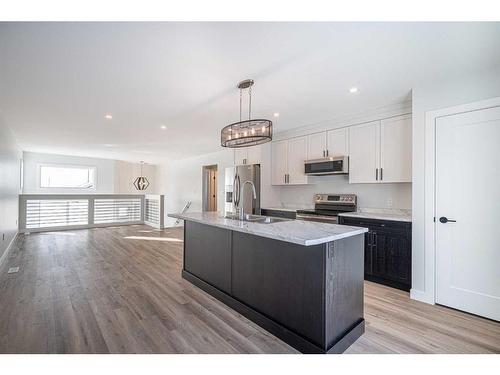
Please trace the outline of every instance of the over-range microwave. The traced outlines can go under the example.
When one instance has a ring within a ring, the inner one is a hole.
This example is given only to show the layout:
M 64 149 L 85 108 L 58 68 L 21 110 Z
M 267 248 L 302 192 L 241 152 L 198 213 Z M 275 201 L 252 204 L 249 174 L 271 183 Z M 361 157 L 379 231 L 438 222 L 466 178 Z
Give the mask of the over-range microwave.
M 327 175 L 344 174 L 349 174 L 349 162 L 347 156 L 339 156 L 337 157 L 328 157 L 319 159 L 309 160 L 305 161 L 305 174 L 315 176 Z

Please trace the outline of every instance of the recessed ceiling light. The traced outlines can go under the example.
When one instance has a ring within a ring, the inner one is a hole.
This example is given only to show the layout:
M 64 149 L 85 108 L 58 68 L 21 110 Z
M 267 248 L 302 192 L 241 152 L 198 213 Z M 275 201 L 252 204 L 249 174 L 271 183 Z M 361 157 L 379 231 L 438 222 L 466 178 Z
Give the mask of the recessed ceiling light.
M 167 126 L 163 125 L 162 125 L 159 127 L 163 130 L 166 130 L 167 128 Z
M 356 93 L 358 92 L 358 88 L 356 87 L 351 87 L 349 90 L 350 93 Z
M 105 147 L 112 147 L 115 145 L 111 144 L 104 144 Z
M 272 115 L 277 118 L 278 117 L 281 115 L 277 112 L 276 112 Z
M 113 118 L 114 117 L 110 114 L 106 114 L 104 117 L 109 120 Z

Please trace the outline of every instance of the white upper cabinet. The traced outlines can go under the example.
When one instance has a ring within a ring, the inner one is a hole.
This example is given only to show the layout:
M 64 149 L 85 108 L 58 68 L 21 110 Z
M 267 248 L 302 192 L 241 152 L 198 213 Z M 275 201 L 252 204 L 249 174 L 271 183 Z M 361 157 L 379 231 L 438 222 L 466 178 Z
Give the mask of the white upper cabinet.
M 380 181 L 385 182 L 411 182 L 411 161 L 412 139 L 412 125 L 411 116 L 403 116 L 382 120 L 380 126 L 380 140 L 381 144 L 380 165 Z
M 253 164 L 257 164 L 261 163 L 261 145 L 256 146 L 237 148 L 234 151 L 234 165 Z
M 309 184 L 308 177 L 304 172 L 304 161 L 309 160 L 319 159 L 327 157 L 349 156 L 349 183 L 388 183 L 411 182 L 411 163 L 412 129 L 411 115 L 404 115 L 395 117 L 327 131 L 310 134 L 286 140 L 272 142 L 272 185 Z M 238 160 L 242 164 L 256 163 L 250 156 L 250 151 Z
M 312 160 L 330 156 L 348 156 L 348 135 L 349 133 L 347 128 L 342 128 L 333 130 L 311 134 L 307 136 L 307 144 L 308 160 Z
M 307 136 L 304 136 L 281 141 L 273 141 L 271 147 L 272 151 L 271 154 L 272 158 L 271 162 L 272 168 L 272 185 L 308 184 L 308 178 L 305 174 L 305 160 L 307 159 L 308 151 L 308 143 Z
M 326 132 L 317 133 L 311 134 L 307 136 L 307 160 L 319 159 L 325 157 L 327 148 L 326 141 L 327 141 L 326 136 Z
M 287 139 L 282 141 L 273 141 L 271 147 L 271 155 L 272 175 L 271 180 L 273 185 L 282 185 L 286 184 L 287 166 L 287 155 L 288 143 Z
M 339 129 L 332 130 L 327 132 L 327 156 L 349 156 L 349 145 L 348 141 L 349 133 L 348 128 L 343 128 Z
M 349 132 L 349 183 L 382 183 L 411 182 L 411 115 L 391 118 L 350 127 Z
M 380 121 L 375 121 L 370 123 L 349 127 L 349 183 L 378 183 L 378 172 L 380 156 L 379 147 Z
M 305 136 L 303 137 L 293 138 L 288 141 L 288 159 L 287 163 L 288 171 L 287 184 L 307 184 L 308 180 L 307 176 L 305 174 L 305 162 L 307 158 L 307 137 Z

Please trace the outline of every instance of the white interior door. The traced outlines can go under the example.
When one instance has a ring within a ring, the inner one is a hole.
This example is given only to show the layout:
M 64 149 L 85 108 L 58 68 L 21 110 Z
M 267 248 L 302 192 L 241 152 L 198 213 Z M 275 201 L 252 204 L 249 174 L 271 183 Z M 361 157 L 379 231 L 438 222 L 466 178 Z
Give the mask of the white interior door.
M 271 179 L 273 185 L 285 185 L 285 178 L 287 171 L 287 139 L 282 141 L 276 141 L 272 142 L 271 149 L 272 178 Z
M 307 184 L 307 177 L 305 174 L 305 162 L 307 158 L 307 136 L 294 138 L 288 140 L 288 159 L 287 163 L 289 179 L 288 182 L 290 184 Z
M 380 150 L 379 152 L 380 143 L 379 139 L 380 135 L 380 121 L 377 121 L 350 127 L 349 132 L 349 183 L 375 183 L 379 182 L 379 164 Z
M 380 130 L 381 143 L 380 148 L 380 181 L 388 183 L 403 182 L 411 182 L 412 132 L 412 126 L 411 116 L 404 116 L 387 119 L 381 121 Z
M 318 159 L 322 158 L 326 156 L 326 132 L 322 132 L 316 133 L 307 136 L 308 150 L 307 159 L 311 160 Z
M 349 156 L 348 143 L 348 128 L 335 129 L 337 130 L 328 131 L 327 135 L 328 141 L 327 139 L 327 144 L 328 156 Z
M 500 321 L 500 240 L 497 232 L 500 222 L 500 107 L 496 107 L 437 118 L 436 123 L 436 288 L 436 301 L 441 304 Z M 457 221 L 443 223 L 444 218 Z

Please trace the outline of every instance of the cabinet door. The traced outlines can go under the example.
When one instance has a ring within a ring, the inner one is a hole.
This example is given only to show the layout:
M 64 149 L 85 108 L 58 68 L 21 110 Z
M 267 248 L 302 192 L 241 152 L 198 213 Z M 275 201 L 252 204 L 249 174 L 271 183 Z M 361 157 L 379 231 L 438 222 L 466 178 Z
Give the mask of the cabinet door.
M 288 141 L 284 140 L 282 141 L 278 141 L 272 142 L 271 149 L 271 155 L 272 173 L 271 180 L 273 185 L 285 185 L 285 177 L 287 173 L 287 147 Z
M 247 164 L 246 161 L 248 158 L 247 152 L 247 148 L 236 148 L 234 151 L 234 164 L 237 165 Z
M 288 140 L 288 157 L 287 161 L 288 177 L 288 184 L 306 184 L 308 180 L 305 174 L 305 161 L 307 158 L 307 136 L 302 137 L 294 138 Z
M 261 147 L 262 146 L 259 145 L 255 146 L 249 147 L 245 150 L 247 150 L 247 157 L 246 164 L 260 164 L 261 162 Z
M 339 129 L 333 130 L 327 132 L 327 156 L 349 156 L 349 148 L 348 139 L 349 133 L 348 128 L 343 128 Z
M 378 231 L 374 233 L 374 238 L 372 250 L 373 252 L 373 274 L 384 279 L 408 285 L 411 285 L 411 247 L 409 238 L 403 234 L 395 233 L 389 233 L 382 231 Z
M 380 152 L 381 182 L 411 182 L 411 167 L 412 139 L 411 116 L 403 116 L 390 119 L 382 120 L 381 123 L 380 139 L 381 141 Z
M 379 158 L 380 154 L 379 149 L 380 121 L 376 121 L 368 123 L 350 127 L 349 132 L 349 183 L 375 183 L 379 182 L 377 176 L 379 165 Z
M 307 159 L 311 160 L 318 159 L 322 158 L 326 156 L 326 132 L 321 132 L 319 133 L 311 134 L 307 136 L 307 144 L 308 149 L 307 154 Z

